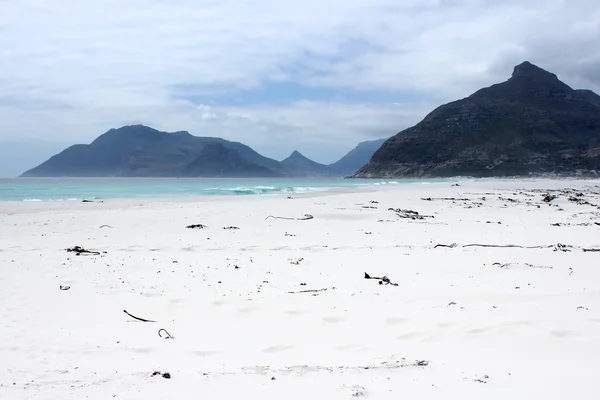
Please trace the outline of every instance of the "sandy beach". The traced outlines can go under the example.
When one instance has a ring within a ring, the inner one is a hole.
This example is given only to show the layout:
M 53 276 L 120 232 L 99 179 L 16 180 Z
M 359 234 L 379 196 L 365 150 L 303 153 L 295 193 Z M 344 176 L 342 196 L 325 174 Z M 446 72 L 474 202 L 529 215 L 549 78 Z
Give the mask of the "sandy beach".
M 110 200 L 100 203 L 0 203 L 0 399 L 347 399 L 358 397 L 377 399 L 599 399 L 600 391 L 596 381 L 600 367 L 600 252 L 600 204 L 600 181 L 500 180 L 485 182 L 398 185 L 299 195 L 209 197 L 200 199 Z M 96 253 L 66 252 L 75 245 Z M 187 229 L 187 225 L 204 224 L 202 229 Z M 126 314 L 131 315 L 156 322 L 142 322 Z

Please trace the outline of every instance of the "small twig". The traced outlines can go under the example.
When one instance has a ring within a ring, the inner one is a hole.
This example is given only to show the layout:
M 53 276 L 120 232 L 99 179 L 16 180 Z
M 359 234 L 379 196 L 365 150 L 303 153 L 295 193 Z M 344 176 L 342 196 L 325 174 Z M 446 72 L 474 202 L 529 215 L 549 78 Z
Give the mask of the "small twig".
M 163 337 L 166 339 L 174 339 L 174 338 L 166 329 L 162 328 L 158 330 L 158 333 L 159 337 L 163 338 L 162 334 L 160 333 L 164 331 L 165 332 L 167 336 Z
M 287 292 L 290 294 L 307 293 L 313 293 L 326 291 L 330 289 L 330 288 L 324 288 L 322 289 L 305 290 L 299 291 L 291 292 Z M 337 288 L 333 287 L 331 289 L 335 289 Z
M 131 314 L 125 310 L 123 310 L 127 315 L 137 320 L 144 322 L 155 322 L 157 321 L 149 320 L 137 317 Z
M 294 220 L 309 220 L 314 218 L 315 217 L 309 214 L 305 214 L 304 216 L 299 218 L 287 217 L 281 217 L 270 215 L 265 218 L 265 220 L 271 218 L 275 219 Z
M 108 225 L 102 225 L 98 228 L 104 228 L 105 227 L 110 228 L 114 228 L 112 226 Z
M 186 226 L 187 229 L 202 229 L 206 228 L 206 226 L 202 224 L 194 224 Z

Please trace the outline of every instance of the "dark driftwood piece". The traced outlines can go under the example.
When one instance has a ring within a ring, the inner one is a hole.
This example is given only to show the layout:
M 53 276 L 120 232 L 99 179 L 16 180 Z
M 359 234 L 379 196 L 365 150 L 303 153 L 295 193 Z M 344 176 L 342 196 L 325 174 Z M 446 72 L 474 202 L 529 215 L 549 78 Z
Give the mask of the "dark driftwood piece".
M 187 229 L 202 229 L 206 228 L 206 226 L 202 224 L 194 224 L 186 226 Z
M 137 320 L 144 322 L 155 322 L 157 321 L 149 320 L 137 317 L 131 314 L 125 310 L 123 310 L 127 315 Z
M 554 251 L 558 251 L 569 252 L 572 247 L 574 246 L 558 243 L 554 245 L 527 246 L 509 244 L 505 245 L 489 244 L 468 244 L 459 246 L 463 248 L 472 247 L 500 248 L 512 248 L 535 249 L 554 248 Z M 436 244 L 433 248 L 444 247 L 451 248 L 460 247 L 455 243 L 449 245 L 443 244 Z
M 330 288 L 323 288 L 321 289 L 306 290 L 298 291 L 294 291 L 288 292 L 289 294 L 308 293 L 313 293 L 326 291 L 330 289 Z M 335 287 L 332 287 L 331 290 L 335 289 Z
M 73 246 L 75 247 L 67 248 L 66 251 L 69 252 L 73 252 L 77 255 L 86 254 L 99 255 L 102 253 L 95 251 L 91 251 L 86 249 L 79 246 Z
M 226 226 L 228 227 L 223 227 L 223 229 L 228 230 L 236 230 L 240 229 L 239 227 L 235 226 Z
M 583 248 L 583 251 L 586 252 L 600 252 L 600 249 L 598 248 Z
M 299 218 L 289 217 L 281 217 L 269 215 L 264 219 L 266 220 L 270 218 L 276 219 L 291 220 L 309 220 L 314 218 L 315 217 L 309 214 L 305 214 L 304 216 Z
M 420 200 L 429 201 L 437 200 L 444 201 L 471 201 L 471 199 L 465 198 L 453 198 L 455 197 L 445 198 L 447 197 L 438 198 L 426 197 L 428 198 L 423 198 Z
M 422 220 L 426 218 L 434 218 L 434 216 L 427 215 L 423 215 L 419 214 L 419 212 L 412 210 L 405 210 L 397 208 L 398 209 L 390 208 L 387 210 L 395 212 L 398 217 L 403 218 L 417 220 Z
M 372 277 L 367 273 L 365 271 L 364 276 L 364 278 L 367 279 L 372 279 L 379 280 L 379 283 L 380 285 L 386 283 L 384 284 L 388 285 L 398 286 L 398 283 L 392 283 L 390 279 L 386 276 L 380 277 Z

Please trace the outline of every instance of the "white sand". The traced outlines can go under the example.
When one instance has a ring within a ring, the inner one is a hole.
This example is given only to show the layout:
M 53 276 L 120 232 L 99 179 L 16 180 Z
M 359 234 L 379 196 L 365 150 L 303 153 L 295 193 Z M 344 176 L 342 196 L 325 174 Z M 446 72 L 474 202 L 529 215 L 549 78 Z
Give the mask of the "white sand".
M 531 188 L 574 188 L 585 191 L 584 200 L 600 205 L 599 182 L 541 181 L 424 185 L 403 185 L 345 193 L 334 192 L 288 199 L 282 196 L 160 201 L 136 200 L 107 202 L 103 204 L 0 203 L 0 399 L 349 399 L 355 396 L 377 399 L 600 399 L 600 253 L 584 252 L 580 247 L 600 247 L 600 209 L 571 202 L 563 195 L 548 205 Z M 436 243 L 465 245 L 471 243 L 535 245 L 565 244 L 575 246 L 568 252 L 541 249 L 464 247 L 434 248 Z M 398 218 L 388 207 L 416 210 L 436 217 L 419 221 Z M 76 256 L 63 250 L 75 245 L 104 252 L 101 256 Z M 363 279 L 364 273 L 388 276 L 398 287 Z M 423 201 L 421 197 L 465 197 L 481 202 Z M 297 217 L 314 214 L 312 221 L 264 219 L 269 215 Z M 175 338 L 161 340 L 156 331 L 165 327 Z M 124 311 L 159 322 L 153 323 L 134 321 Z M 195 222 L 207 225 L 203 230 L 184 229 Z M 153 371 L 169 372 L 172 377 L 150 376 Z M 288 293 L 328 288 L 322 292 Z

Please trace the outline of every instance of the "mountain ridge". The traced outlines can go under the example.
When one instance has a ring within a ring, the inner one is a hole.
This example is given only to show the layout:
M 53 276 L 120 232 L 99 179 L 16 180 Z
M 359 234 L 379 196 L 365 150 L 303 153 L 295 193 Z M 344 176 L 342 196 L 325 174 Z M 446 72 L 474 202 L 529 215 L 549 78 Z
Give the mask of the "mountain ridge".
M 468 97 L 439 106 L 414 126 L 400 132 L 385 142 L 373 155 L 368 164 L 355 173 L 352 177 L 369 178 L 389 177 L 514 176 L 552 174 L 569 176 L 578 174 L 595 175 L 600 171 L 600 106 L 594 101 L 598 96 L 590 91 L 577 91 L 560 81 L 556 75 L 528 62 L 516 65 L 509 80 L 476 91 Z
M 143 125 L 128 125 L 118 128 L 112 128 L 99 136 L 89 144 L 77 144 L 68 147 L 37 166 L 24 172 L 20 177 L 194 177 L 328 177 L 343 176 L 337 169 L 310 160 L 297 151 L 281 162 L 261 155 L 250 147 L 242 143 L 214 137 L 201 137 L 192 135 L 187 131 L 165 132 Z

